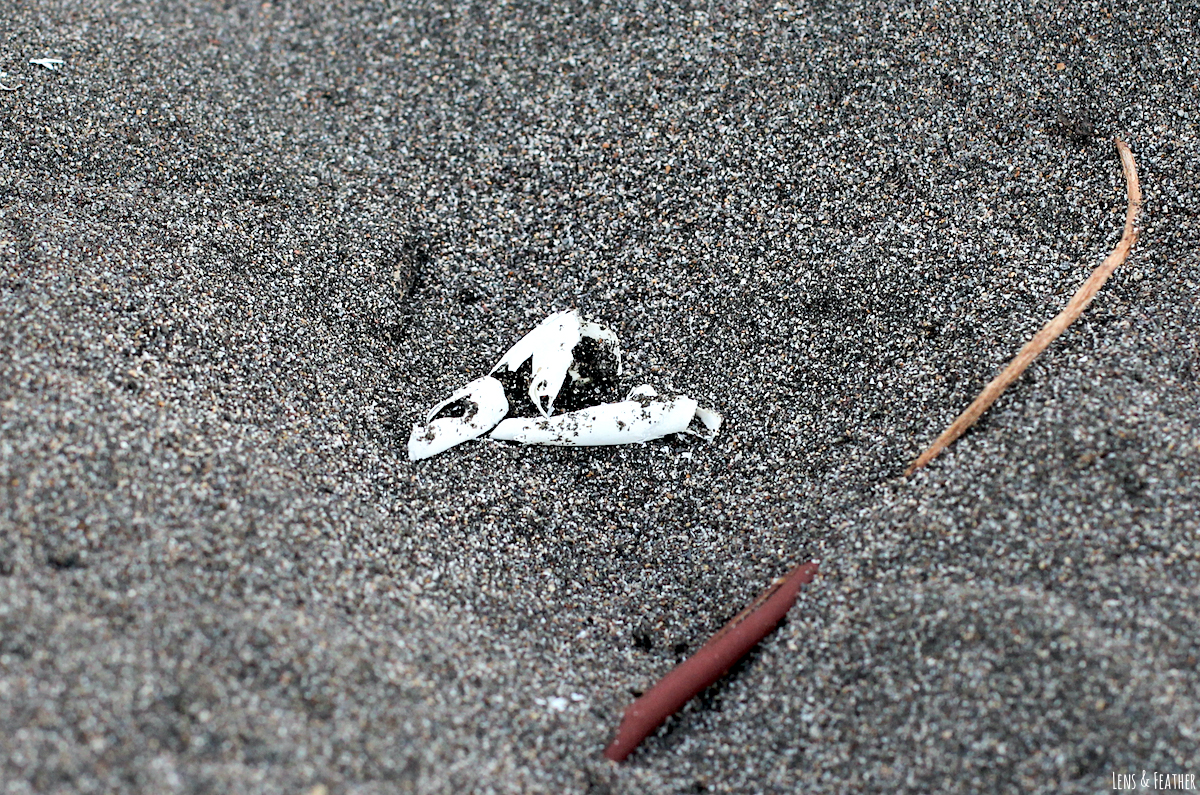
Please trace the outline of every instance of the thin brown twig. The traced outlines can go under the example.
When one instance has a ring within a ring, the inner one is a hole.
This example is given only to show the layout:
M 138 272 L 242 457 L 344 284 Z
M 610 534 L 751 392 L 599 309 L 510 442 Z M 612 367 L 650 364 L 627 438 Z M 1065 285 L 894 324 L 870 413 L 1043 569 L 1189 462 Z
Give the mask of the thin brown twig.
M 1074 321 L 1078 318 L 1117 267 L 1124 262 L 1138 237 L 1137 222 L 1142 203 L 1142 199 L 1134 157 L 1126 144 L 1118 138 L 1115 143 L 1119 153 L 1126 181 L 1128 203 L 1123 234 L 1117 245 L 1072 297 L 1065 309 L 1043 327 L 1018 353 L 1002 373 L 989 383 L 975 400 L 936 440 L 928 449 L 909 465 L 904 474 L 908 476 L 924 466 L 964 433 L 1022 373 L 1037 356 Z

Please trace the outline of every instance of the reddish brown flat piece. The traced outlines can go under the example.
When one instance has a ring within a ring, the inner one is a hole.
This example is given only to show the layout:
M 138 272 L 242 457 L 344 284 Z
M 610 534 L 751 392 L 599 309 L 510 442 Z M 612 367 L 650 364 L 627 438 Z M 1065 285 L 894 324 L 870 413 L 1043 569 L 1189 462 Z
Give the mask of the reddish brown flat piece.
M 717 680 L 725 673 L 779 623 L 793 605 L 802 586 L 811 582 L 818 569 L 817 563 L 810 562 L 798 566 L 766 590 L 746 609 L 728 623 L 691 657 L 674 668 L 649 691 L 635 701 L 626 709 L 615 738 L 604 751 L 605 757 L 616 762 L 622 761 L 651 733 L 692 698 Z

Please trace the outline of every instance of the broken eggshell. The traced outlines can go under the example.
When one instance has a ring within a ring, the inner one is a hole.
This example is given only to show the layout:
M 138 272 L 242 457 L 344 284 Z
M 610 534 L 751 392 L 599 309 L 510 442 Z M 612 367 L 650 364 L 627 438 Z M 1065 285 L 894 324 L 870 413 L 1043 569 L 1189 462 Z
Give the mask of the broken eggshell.
M 492 376 L 501 370 L 515 374 L 526 361 L 532 360 L 528 396 L 540 414 L 547 418 L 553 413 L 554 403 L 568 374 L 577 385 L 587 384 L 591 379 L 583 375 L 573 352 L 582 339 L 592 339 L 609 348 L 616 359 L 616 376 L 620 375 L 621 365 L 619 343 L 614 332 L 596 323 L 582 320 L 575 309 L 552 314 L 513 345 L 492 370 Z
M 409 460 L 417 460 L 430 457 L 446 450 L 462 442 L 477 438 L 495 427 L 508 413 L 509 406 L 501 382 L 489 376 L 484 376 L 469 383 L 432 408 L 428 414 L 426 424 L 414 426 L 408 444 Z
M 711 441 L 716 435 L 722 425 L 723 419 L 719 413 L 713 410 L 697 406 L 694 421 L 684 432 Z
M 409 442 L 409 458 L 415 460 L 426 458 L 491 431 L 491 439 L 557 446 L 599 446 L 643 442 L 678 433 L 687 433 L 711 440 L 721 426 L 721 416 L 685 396 L 663 397 L 646 384 L 633 390 L 623 402 L 598 403 L 615 384 L 621 370 L 620 344 L 614 332 L 594 322 L 583 321 L 576 310 L 553 313 L 511 347 L 487 376 L 476 379 L 431 409 L 425 425 L 414 426 Z M 558 398 L 568 409 L 584 406 L 553 417 L 554 404 Z M 521 392 L 527 392 L 532 405 L 525 404 Z M 518 415 L 505 420 L 511 409 Z M 541 414 L 528 417 L 531 410 Z
M 698 402 L 688 397 L 660 397 L 652 387 L 645 385 L 635 388 L 625 401 L 603 404 L 548 418 L 510 418 L 500 423 L 490 435 L 493 439 L 533 444 L 564 446 L 601 446 L 643 442 L 686 431 L 697 416 Z M 720 417 L 705 409 L 706 415 L 714 415 L 719 427 Z M 709 427 L 708 422 L 702 419 L 704 426 Z

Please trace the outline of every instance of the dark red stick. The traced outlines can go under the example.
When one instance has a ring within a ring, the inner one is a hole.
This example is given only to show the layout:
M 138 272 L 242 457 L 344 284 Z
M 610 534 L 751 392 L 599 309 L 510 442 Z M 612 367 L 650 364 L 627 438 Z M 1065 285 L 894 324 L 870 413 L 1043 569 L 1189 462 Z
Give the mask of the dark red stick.
M 623 761 L 642 741 L 688 701 L 717 680 L 779 623 L 794 603 L 801 586 L 811 582 L 818 569 L 817 563 L 809 562 L 798 566 L 763 592 L 753 603 L 728 623 L 692 656 L 674 668 L 651 689 L 628 707 L 618 728 L 616 737 L 604 752 L 604 756 L 615 762 Z

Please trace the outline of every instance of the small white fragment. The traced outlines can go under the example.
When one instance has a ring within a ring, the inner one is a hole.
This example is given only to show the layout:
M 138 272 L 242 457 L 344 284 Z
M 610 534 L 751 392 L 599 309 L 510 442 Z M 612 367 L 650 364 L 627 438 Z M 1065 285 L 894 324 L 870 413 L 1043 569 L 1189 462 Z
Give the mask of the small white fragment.
M 617 362 L 617 375 L 620 375 L 620 352 L 617 337 L 611 330 L 590 321 L 581 321 L 577 310 L 568 310 L 550 315 L 511 347 L 491 371 L 493 375 L 502 369 L 515 373 L 524 363 L 532 358 L 531 377 L 528 394 L 535 407 L 545 417 L 552 415 L 554 403 L 568 374 L 576 381 L 585 384 L 591 379 L 582 377 L 575 364 L 573 351 L 583 338 L 591 338 L 606 343 L 614 351 Z
M 65 61 L 61 59 L 51 58 L 43 58 L 39 59 L 32 59 L 30 62 L 31 64 L 43 67 L 52 71 L 58 71 L 58 67 L 64 65 Z
M 500 423 L 491 434 L 491 438 L 504 441 L 560 446 L 600 446 L 644 442 L 686 430 L 696 414 L 697 401 L 682 396 L 670 398 L 659 397 L 651 387 L 644 385 L 633 390 L 627 400 L 595 406 L 553 417 L 528 419 L 510 418 Z
M 566 710 L 568 703 L 568 699 L 561 697 L 552 697 L 547 700 L 547 705 L 550 709 L 561 712 Z
M 514 373 L 528 360 L 532 358 L 532 376 L 528 392 L 533 404 L 544 417 L 549 415 L 573 358 L 571 352 L 579 340 L 579 315 L 572 310 L 552 314 L 513 345 L 490 373 L 494 374 L 502 368 Z
M 575 692 L 570 693 L 570 700 L 574 702 L 581 702 L 585 700 L 585 696 L 583 694 Z
M 6 86 L 2 81 L 8 77 L 8 73 L 4 71 L 0 71 L 0 90 L 12 92 L 18 90 L 19 86 L 14 87 Z
M 695 414 L 695 418 L 703 428 L 703 430 L 689 428 L 684 432 L 711 441 L 716 435 L 722 425 L 723 419 L 719 413 L 709 409 L 698 407 Z
M 632 400 L 645 398 L 648 399 L 657 397 L 658 391 L 648 384 L 644 384 L 633 388 L 627 396 L 626 400 Z
M 619 377 L 622 372 L 622 366 L 619 340 L 616 334 L 610 329 L 594 322 L 583 320 L 580 324 L 580 339 L 589 338 L 594 339 L 607 344 L 614 355 L 616 360 L 616 368 L 615 375 Z M 575 367 L 574 361 L 568 372 L 577 383 L 584 385 L 591 381 L 591 377 L 583 377 Z
M 408 444 L 408 452 L 410 460 L 424 459 L 444 451 L 462 442 L 479 437 L 493 428 L 508 412 L 508 404 L 502 384 L 489 375 L 471 382 L 431 409 L 427 416 L 426 425 L 414 425 Z M 466 410 L 463 416 L 434 418 L 444 408 L 460 400 L 466 400 Z

